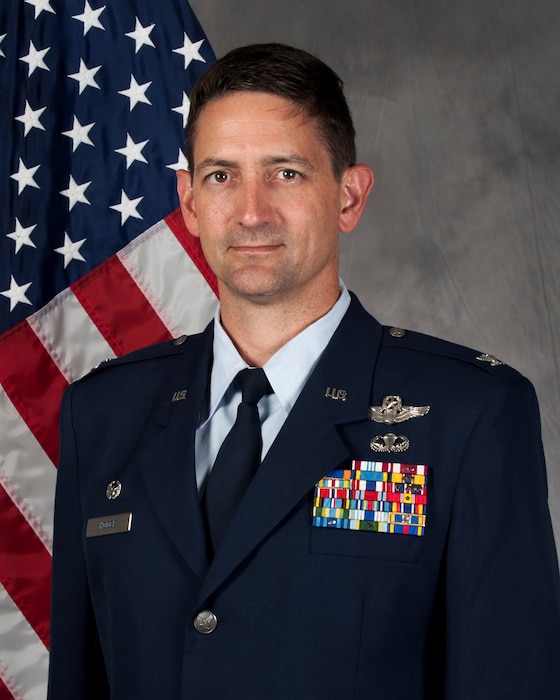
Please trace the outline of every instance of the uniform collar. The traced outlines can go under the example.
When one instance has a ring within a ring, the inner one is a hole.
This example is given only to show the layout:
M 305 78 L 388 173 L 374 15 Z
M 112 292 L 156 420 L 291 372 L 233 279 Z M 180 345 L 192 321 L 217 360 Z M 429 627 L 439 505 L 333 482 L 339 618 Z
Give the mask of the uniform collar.
M 286 413 L 290 411 L 317 362 L 345 314 L 350 304 L 350 295 L 344 283 L 340 280 L 340 296 L 329 312 L 302 331 L 274 354 L 263 367 L 275 394 Z M 220 320 L 220 311 L 218 307 L 214 320 L 213 365 L 211 375 L 209 405 L 207 420 L 211 418 L 225 396 L 236 374 L 247 366 L 222 326 Z

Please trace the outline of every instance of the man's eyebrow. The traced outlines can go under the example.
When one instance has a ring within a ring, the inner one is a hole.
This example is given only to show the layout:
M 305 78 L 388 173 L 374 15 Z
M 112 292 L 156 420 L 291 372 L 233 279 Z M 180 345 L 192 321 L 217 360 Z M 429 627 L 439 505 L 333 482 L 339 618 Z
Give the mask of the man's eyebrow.
M 316 166 L 307 158 L 293 154 L 270 156 L 264 159 L 261 163 L 263 166 L 276 165 L 298 165 L 312 171 L 317 170 Z M 234 168 L 239 167 L 238 162 L 219 158 L 208 157 L 195 165 L 195 172 L 202 171 L 213 168 Z
M 271 165 L 292 164 L 301 166 L 309 170 L 315 171 L 317 168 L 310 160 L 304 157 L 292 154 L 272 156 L 263 160 L 263 165 Z
M 222 168 L 232 168 L 237 167 L 237 163 L 234 161 L 230 161 L 223 159 L 218 159 L 209 157 L 205 159 L 199 163 L 195 165 L 195 172 L 208 169 L 217 167 Z

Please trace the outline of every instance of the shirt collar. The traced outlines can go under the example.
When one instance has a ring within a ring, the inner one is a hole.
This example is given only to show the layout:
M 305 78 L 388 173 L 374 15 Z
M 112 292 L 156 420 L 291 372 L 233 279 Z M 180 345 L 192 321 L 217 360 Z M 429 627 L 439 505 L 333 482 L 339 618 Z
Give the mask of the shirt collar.
M 329 312 L 302 331 L 276 352 L 263 367 L 274 392 L 283 408 L 288 413 L 297 399 L 304 385 L 347 310 L 350 303 L 350 295 L 343 281 L 339 280 L 341 294 Z M 237 373 L 247 366 L 220 323 L 220 311 L 218 307 L 214 320 L 213 365 L 211 374 L 208 419 L 210 419 L 219 405 Z

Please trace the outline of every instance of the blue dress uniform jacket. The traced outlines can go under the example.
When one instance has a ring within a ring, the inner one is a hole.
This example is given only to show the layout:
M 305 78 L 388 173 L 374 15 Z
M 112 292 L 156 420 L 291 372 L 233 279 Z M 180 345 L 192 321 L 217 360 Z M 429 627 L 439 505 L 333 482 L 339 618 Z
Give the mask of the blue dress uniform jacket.
M 154 346 L 107 363 L 68 389 L 62 408 L 62 448 L 57 489 L 49 700 L 210 700 L 378 698 L 397 700 L 551 700 L 559 697 L 560 609 L 558 569 L 547 505 L 546 480 L 536 399 L 530 383 L 510 367 L 478 360 L 474 351 L 411 332 L 397 338 L 377 323 L 354 299 L 248 490 L 212 563 L 208 563 L 194 469 L 194 435 L 207 387 L 212 353 L 212 326 L 199 335 Z M 312 526 L 314 487 L 325 474 L 349 466 L 354 459 L 428 466 L 426 521 L 422 536 Z M 427 414 L 393 426 L 369 420 L 368 409 L 394 394 L 411 406 L 431 406 Z M 117 534 L 86 538 L 87 520 L 132 512 L 131 530 Z M 392 432 L 410 440 L 405 453 L 373 453 L 371 439 Z M 205 635 L 192 622 L 204 609 L 216 614 L 218 626 Z M 107 498 L 106 487 L 117 480 L 122 488 L 117 498 Z

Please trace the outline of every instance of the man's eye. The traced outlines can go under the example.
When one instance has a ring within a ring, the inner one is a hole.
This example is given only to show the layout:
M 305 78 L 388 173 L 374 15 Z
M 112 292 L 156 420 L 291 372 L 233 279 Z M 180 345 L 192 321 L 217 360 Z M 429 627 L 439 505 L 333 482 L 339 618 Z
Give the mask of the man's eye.
M 297 179 L 298 175 L 297 171 L 290 169 L 282 169 L 279 174 L 280 178 L 284 180 L 292 180 Z
M 227 182 L 228 178 L 228 174 L 227 173 L 222 171 L 217 171 L 219 172 L 212 173 L 209 178 L 217 183 L 223 183 Z

